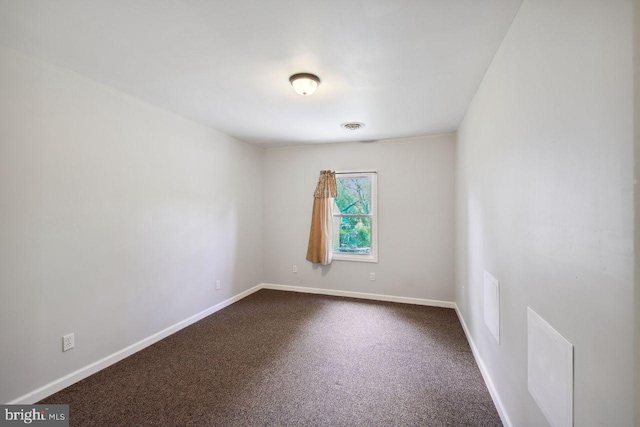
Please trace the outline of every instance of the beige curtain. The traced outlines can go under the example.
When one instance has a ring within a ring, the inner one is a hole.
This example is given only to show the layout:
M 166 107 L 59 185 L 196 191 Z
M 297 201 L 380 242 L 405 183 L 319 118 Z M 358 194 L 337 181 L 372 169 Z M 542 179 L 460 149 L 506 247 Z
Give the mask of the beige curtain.
M 332 262 L 332 207 L 337 193 L 335 176 L 335 172 L 327 170 L 320 172 L 320 176 L 317 187 L 314 194 L 314 200 L 311 225 L 308 248 L 306 259 L 314 263 L 319 263 L 326 266 Z

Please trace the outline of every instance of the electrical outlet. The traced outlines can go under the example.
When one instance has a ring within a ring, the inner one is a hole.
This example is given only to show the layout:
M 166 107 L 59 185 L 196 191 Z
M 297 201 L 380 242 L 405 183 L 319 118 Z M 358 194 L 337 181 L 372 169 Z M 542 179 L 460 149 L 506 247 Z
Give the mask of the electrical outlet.
M 370 281 L 375 281 L 375 274 L 376 273 L 372 272 L 370 274 Z
M 220 280 L 216 280 L 215 286 L 216 290 L 219 290 L 221 287 L 221 282 Z
M 74 348 L 74 333 L 72 333 L 62 337 L 63 345 L 63 352 L 65 352 L 73 348 Z
M 293 265 L 293 269 L 292 270 L 295 275 L 298 271 L 297 268 L 297 265 Z

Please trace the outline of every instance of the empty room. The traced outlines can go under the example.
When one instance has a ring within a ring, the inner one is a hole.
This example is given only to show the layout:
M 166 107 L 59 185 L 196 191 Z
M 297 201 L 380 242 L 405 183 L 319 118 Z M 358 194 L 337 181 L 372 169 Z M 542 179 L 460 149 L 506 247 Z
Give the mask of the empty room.
M 637 245 L 640 234 L 637 184 L 639 151 L 638 3 L 631 0 L 241 0 L 227 2 L 204 0 L 0 0 L 0 425 L 65 426 L 504 426 L 513 427 L 640 426 L 640 330 Z

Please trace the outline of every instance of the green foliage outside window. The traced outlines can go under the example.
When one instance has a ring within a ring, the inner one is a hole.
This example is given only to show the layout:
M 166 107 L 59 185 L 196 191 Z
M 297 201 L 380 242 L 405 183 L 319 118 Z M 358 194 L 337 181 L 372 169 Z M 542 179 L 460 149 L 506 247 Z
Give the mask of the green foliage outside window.
M 335 200 L 336 207 L 340 214 L 359 215 L 363 216 L 348 216 L 336 217 L 339 221 L 339 240 L 334 243 L 334 250 L 340 252 L 366 254 L 370 253 L 371 243 L 371 218 L 369 217 L 371 205 L 371 183 L 370 179 L 366 177 L 342 178 L 338 177 L 336 181 L 337 185 L 337 196 Z

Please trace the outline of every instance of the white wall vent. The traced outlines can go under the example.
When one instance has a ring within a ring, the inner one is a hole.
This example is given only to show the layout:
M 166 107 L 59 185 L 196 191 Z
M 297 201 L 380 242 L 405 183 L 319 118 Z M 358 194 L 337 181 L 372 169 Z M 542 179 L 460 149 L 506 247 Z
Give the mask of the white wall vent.
M 484 271 L 484 322 L 498 343 L 500 343 L 500 296 L 499 281 L 486 271 Z
M 554 427 L 573 427 L 573 345 L 563 337 L 550 325 L 528 306 L 528 390 L 550 423 Z

